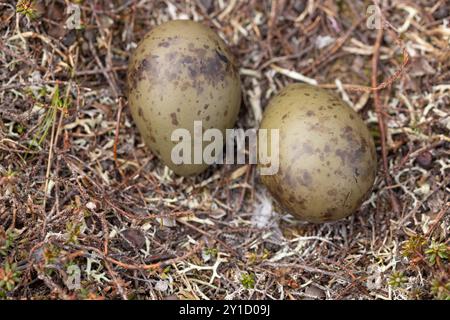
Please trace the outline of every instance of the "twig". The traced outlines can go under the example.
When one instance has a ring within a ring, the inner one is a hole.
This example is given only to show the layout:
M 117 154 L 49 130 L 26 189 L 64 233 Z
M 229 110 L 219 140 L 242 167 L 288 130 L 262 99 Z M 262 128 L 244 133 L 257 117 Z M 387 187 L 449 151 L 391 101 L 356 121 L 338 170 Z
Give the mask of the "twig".
M 45 213 L 47 201 L 48 191 L 48 187 L 50 176 L 50 172 L 52 164 L 53 156 L 53 150 L 58 140 L 64 114 L 61 110 L 57 128 L 56 127 L 56 118 L 58 111 L 58 106 L 54 104 L 53 108 L 55 108 L 55 119 L 53 120 L 52 127 L 50 145 L 48 159 L 45 179 L 44 190 L 44 197 L 43 204 L 42 209 L 43 207 L 44 220 L 42 230 L 42 236 L 45 236 L 45 232 L 47 220 L 47 214 Z M 70 83 L 66 90 L 66 99 L 70 91 Z M 59 90 L 59 86 L 56 86 L 55 90 Z M 56 133 L 55 131 L 56 128 Z
M 116 124 L 114 142 L 113 151 L 114 157 L 114 161 L 117 169 L 123 178 L 124 178 L 124 174 L 122 171 L 118 162 L 117 155 L 117 147 L 119 139 L 119 135 L 121 118 L 123 107 L 123 101 L 122 97 L 119 97 L 119 108 L 117 113 Z
M 183 255 L 175 258 L 164 261 L 146 265 L 147 264 L 128 264 L 110 257 L 105 257 L 108 261 L 121 267 L 128 270 L 156 270 L 161 269 L 165 267 L 179 262 L 188 258 L 202 249 L 205 243 L 201 240 L 196 246 L 187 252 Z
M 177 221 L 198 232 L 208 237 L 213 239 L 219 243 L 232 254 L 238 257 L 240 256 L 239 253 L 223 241 L 203 230 L 187 222 L 180 219 L 177 220 Z
M 298 263 L 272 263 L 268 262 L 270 263 L 264 263 L 265 266 L 277 268 L 277 269 L 282 268 L 290 268 L 301 269 L 307 272 L 313 273 L 317 273 L 329 276 L 334 278 L 338 278 L 345 281 L 349 283 L 350 283 L 354 280 L 352 280 L 338 273 L 320 269 L 315 267 L 313 267 Z
M 107 70 L 111 68 L 106 68 L 102 63 L 97 53 L 93 43 L 91 42 L 93 41 L 89 41 L 89 47 L 91 51 L 98 66 L 102 72 L 102 73 L 106 79 L 109 85 L 112 90 L 113 95 L 116 100 L 119 96 L 119 92 L 117 88 L 117 86 L 114 80 L 115 79 L 110 76 L 110 74 Z
M 431 227 L 428 231 L 426 235 L 427 238 L 429 239 L 432 235 L 434 231 L 437 227 L 439 223 L 443 218 L 446 215 L 448 215 L 450 206 L 450 203 L 446 203 L 442 209 L 438 214 L 435 220 L 435 221 Z
M 376 114 L 377 114 L 379 130 L 380 130 L 381 149 L 385 179 L 387 187 L 390 187 L 392 184 L 392 180 L 389 173 L 387 156 L 386 137 L 386 126 L 384 118 L 384 111 L 380 99 L 378 91 L 374 91 L 374 101 Z M 371 80 L 373 88 L 377 88 L 377 78 L 378 66 L 379 52 L 383 35 L 384 28 L 379 28 L 377 34 L 376 41 L 374 45 L 374 51 L 372 59 L 372 76 Z M 393 191 L 389 189 L 388 191 L 390 198 L 392 208 L 397 214 L 400 213 L 400 208 L 397 200 Z

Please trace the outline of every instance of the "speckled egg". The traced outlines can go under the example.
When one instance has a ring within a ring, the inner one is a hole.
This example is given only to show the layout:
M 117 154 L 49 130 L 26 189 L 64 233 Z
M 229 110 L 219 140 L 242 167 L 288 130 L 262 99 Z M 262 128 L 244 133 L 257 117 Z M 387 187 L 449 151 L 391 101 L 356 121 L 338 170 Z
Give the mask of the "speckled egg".
M 271 99 L 264 113 L 260 129 L 279 129 L 279 171 L 272 175 L 261 175 L 261 180 L 280 205 L 290 213 L 301 220 L 316 222 L 334 221 L 345 217 L 355 212 L 370 193 L 376 174 L 377 163 L 374 142 L 368 128 L 357 113 L 332 92 L 309 85 L 299 84 L 290 84 Z
M 146 34 L 131 56 L 127 79 L 129 104 L 132 116 L 147 146 L 171 169 L 176 173 L 183 176 L 198 174 L 209 166 L 205 163 L 194 164 L 194 153 L 190 163 L 177 164 L 172 161 L 171 154 L 173 148 L 178 142 L 171 139 L 173 131 L 180 128 L 188 130 L 194 140 L 194 121 L 202 121 L 203 130 L 217 127 L 223 134 L 227 128 L 233 128 L 239 111 L 241 100 L 240 80 L 236 61 L 223 40 L 211 29 L 197 22 L 186 20 L 176 20 L 159 25 Z

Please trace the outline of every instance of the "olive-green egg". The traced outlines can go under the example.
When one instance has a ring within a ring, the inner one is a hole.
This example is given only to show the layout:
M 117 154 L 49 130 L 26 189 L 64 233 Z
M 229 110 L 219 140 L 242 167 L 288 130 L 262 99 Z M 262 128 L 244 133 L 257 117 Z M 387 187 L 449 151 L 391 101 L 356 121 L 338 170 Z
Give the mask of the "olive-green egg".
M 148 32 L 134 51 L 130 59 L 127 79 L 129 104 L 134 121 L 147 146 L 171 169 L 176 173 L 183 176 L 198 174 L 208 167 L 207 163 L 194 164 L 194 121 L 202 121 L 203 131 L 210 128 L 217 128 L 224 134 L 225 130 L 234 126 L 239 111 L 241 100 L 240 80 L 236 61 L 224 41 L 211 29 L 197 22 L 186 20 L 175 20 L 159 25 Z M 192 137 L 192 157 L 190 163 L 175 164 L 172 160 L 172 150 L 180 141 L 172 141 L 171 137 L 175 129 L 187 129 Z
M 313 86 L 301 84 L 290 84 L 271 99 L 264 113 L 260 129 L 279 129 L 279 171 L 272 175 L 261 175 L 262 182 L 277 201 L 285 210 L 301 220 L 316 222 L 334 221 L 348 216 L 356 211 L 369 194 L 375 179 L 377 166 L 374 142 L 368 128 L 356 112 L 332 92 Z M 275 151 L 269 149 L 269 154 Z

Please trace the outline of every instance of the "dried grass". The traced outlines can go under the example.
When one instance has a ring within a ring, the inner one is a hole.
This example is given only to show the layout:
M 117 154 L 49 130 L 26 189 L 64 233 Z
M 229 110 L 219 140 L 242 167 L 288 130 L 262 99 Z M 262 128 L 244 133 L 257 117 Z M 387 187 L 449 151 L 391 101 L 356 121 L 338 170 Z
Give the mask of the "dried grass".
M 422 235 L 448 245 L 449 220 L 450 138 L 449 5 L 445 1 L 393 2 L 381 3 L 384 17 L 390 25 L 376 40 L 377 30 L 367 29 L 365 15 L 368 3 L 349 1 L 255 1 L 171 1 L 84 1 L 81 7 L 83 30 L 70 31 L 63 28 L 64 2 L 55 0 L 53 10 L 42 10 L 43 1 L 36 1 L 36 16 L 32 18 L 16 11 L 16 3 L 0 3 L 0 269 L 5 277 L 5 263 L 15 263 L 18 279 L 3 295 L 10 298 L 51 298 L 220 299 L 293 299 L 316 298 L 341 299 L 407 299 L 432 297 L 433 280 L 448 281 L 448 261 L 442 258 L 438 269 L 412 264 L 401 255 L 401 246 L 415 235 Z M 298 222 L 274 206 L 261 185 L 253 167 L 216 166 L 195 178 L 181 178 L 174 175 L 145 148 L 126 107 L 125 80 L 127 58 L 136 44 L 151 27 L 177 17 L 199 20 L 212 27 L 225 39 L 239 59 L 245 101 L 237 126 L 256 129 L 268 99 L 290 81 L 313 82 L 336 91 L 362 115 L 377 141 L 380 163 L 379 174 L 372 193 L 357 214 L 342 221 L 317 225 Z M 82 290 L 71 290 L 66 283 L 73 265 L 81 269 Z M 400 287 L 388 282 L 397 270 L 407 278 Z M 49 132 L 40 144 L 36 138 L 47 124 Z M 52 101 L 57 91 L 60 95 L 57 102 Z

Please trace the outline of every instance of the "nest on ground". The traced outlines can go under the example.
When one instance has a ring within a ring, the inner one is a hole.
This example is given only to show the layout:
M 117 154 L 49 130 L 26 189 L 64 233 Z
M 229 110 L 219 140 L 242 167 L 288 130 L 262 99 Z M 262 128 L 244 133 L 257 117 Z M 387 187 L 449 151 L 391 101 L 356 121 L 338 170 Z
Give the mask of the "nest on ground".
M 201 0 L 179 1 L 86 1 L 70 5 L 67 1 L 24 0 L 0 3 L 0 298 L 87 299 L 119 298 L 128 299 L 375 299 L 442 299 L 450 297 L 449 256 L 450 89 L 449 4 L 446 0 L 411 2 L 383 1 L 374 3 L 347 1 L 221 1 Z M 244 100 L 236 127 L 257 128 L 268 99 L 288 83 L 298 81 L 316 84 L 335 91 L 363 117 L 376 141 L 379 163 L 378 176 L 371 195 L 356 214 L 339 222 L 318 225 L 298 222 L 275 205 L 262 187 L 253 166 L 215 165 L 197 177 L 183 178 L 173 175 L 146 149 L 132 121 L 126 102 L 125 78 L 129 54 L 151 27 L 172 19 L 194 19 L 212 27 L 227 42 L 239 61 Z

